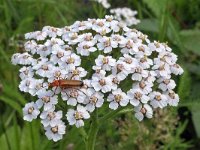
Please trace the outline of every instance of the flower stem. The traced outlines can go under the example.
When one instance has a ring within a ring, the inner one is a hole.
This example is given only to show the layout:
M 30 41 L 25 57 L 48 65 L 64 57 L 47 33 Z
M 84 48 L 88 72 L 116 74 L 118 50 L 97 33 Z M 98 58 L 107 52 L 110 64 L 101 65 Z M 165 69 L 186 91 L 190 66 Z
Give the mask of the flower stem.
M 128 112 L 132 112 L 134 110 L 132 108 L 126 107 L 121 107 L 116 110 L 112 111 L 108 113 L 104 116 L 99 119 L 100 124 L 102 122 L 108 121 L 107 120 L 114 117 L 119 114 Z
M 96 139 L 100 124 L 117 115 L 124 112 L 130 112 L 134 110 L 131 108 L 125 107 L 121 107 L 116 110 L 108 113 L 108 114 L 101 118 L 98 118 L 98 112 L 97 108 L 94 112 L 94 115 L 92 117 L 92 121 L 89 131 L 86 141 L 86 149 L 89 150 L 94 150 L 95 146 Z
M 96 109 L 94 112 L 94 116 L 92 116 L 92 121 L 89 132 L 87 141 L 86 145 L 86 149 L 89 150 L 94 150 L 96 139 L 97 134 L 99 129 L 98 114 L 98 112 Z

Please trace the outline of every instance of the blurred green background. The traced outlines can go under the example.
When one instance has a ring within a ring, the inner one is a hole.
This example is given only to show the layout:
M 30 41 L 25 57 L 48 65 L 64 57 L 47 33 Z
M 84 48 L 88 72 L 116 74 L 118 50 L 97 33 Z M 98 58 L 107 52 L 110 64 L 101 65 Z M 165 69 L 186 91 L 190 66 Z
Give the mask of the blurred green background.
M 179 63 L 184 69 L 184 74 L 180 77 L 176 79 L 177 86 L 176 90 L 179 95 L 181 100 L 177 108 L 171 107 L 161 110 L 156 111 L 154 115 L 154 119 L 144 121 L 140 123 L 134 118 L 132 113 L 128 113 L 122 114 L 103 124 L 100 128 L 97 138 L 96 150 L 118 150 L 125 149 L 129 150 L 136 149 L 143 150 L 166 149 L 178 149 L 182 150 L 187 149 L 196 150 L 200 150 L 200 53 L 200 0 L 110 0 L 111 8 L 122 7 L 128 7 L 138 11 L 137 17 L 142 22 L 134 27 L 148 35 L 151 40 L 158 40 L 161 42 L 168 42 L 168 44 L 179 57 Z M 67 133 L 62 141 L 56 143 L 47 140 L 41 125 L 38 120 L 28 123 L 22 120 L 22 108 L 26 102 L 33 100 L 29 95 L 19 92 L 18 87 L 19 82 L 18 71 L 18 67 L 14 66 L 10 63 L 10 59 L 13 53 L 19 52 L 23 52 L 24 33 L 36 30 L 41 30 L 43 26 L 48 25 L 61 27 L 72 24 L 75 20 L 84 20 L 88 18 L 94 18 L 101 17 L 105 14 L 109 14 L 109 11 L 104 9 L 99 5 L 91 1 L 87 0 L 0 0 L 0 149 L 3 150 L 71 150 L 75 149 L 79 150 L 84 149 L 84 144 L 78 131 L 75 127 L 68 127 Z

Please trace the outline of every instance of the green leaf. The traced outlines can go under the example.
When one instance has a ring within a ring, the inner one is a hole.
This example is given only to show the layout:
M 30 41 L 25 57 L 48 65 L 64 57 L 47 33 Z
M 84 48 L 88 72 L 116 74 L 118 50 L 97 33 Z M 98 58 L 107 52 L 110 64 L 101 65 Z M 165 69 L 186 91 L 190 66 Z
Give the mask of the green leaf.
M 189 73 L 186 69 L 184 69 L 184 73 L 183 74 L 180 78 L 180 81 L 178 85 L 179 85 L 178 88 L 178 94 L 181 100 L 181 102 L 184 101 L 186 101 L 190 94 L 191 79 L 191 77 Z
M 16 131 L 19 132 L 20 132 L 18 124 L 16 127 L 12 126 L 8 128 L 6 128 L 5 133 L 0 136 L 0 141 L 1 149 L 4 150 L 17 150 L 17 146 L 18 147 L 16 144 L 18 143 L 12 141 L 16 141 Z
M 190 63 L 189 63 L 185 64 L 185 65 L 189 71 L 193 74 L 196 74 L 194 75 L 200 76 L 200 64 Z
M 157 17 L 161 15 L 163 13 L 161 13 L 164 8 L 165 8 L 167 0 L 143 0 L 143 2 L 147 5 L 150 10 L 151 8 L 151 10 Z
M 171 41 L 173 44 L 177 45 L 180 49 L 180 51 L 182 51 L 184 55 L 185 50 L 184 49 L 184 48 L 181 38 L 179 34 L 179 30 L 177 26 L 176 26 L 174 21 L 173 20 L 171 16 L 168 20 L 169 27 L 168 30 L 168 34 L 167 32 L 168 37 Z
M 182 40 L 183 45 L 186 49 L 191 51 L 199 55 L 200 55 L 200 30 L 184 30 L 180 32 L 181 42 Z
M 13 108 L 22 116 L 22 112 L 21 107 L 16 101 L 7 97 L 4 97 L 2 94 L 0 97 L 0 101 L 2 101 L 9 105 Z
M 136 26 L 137 29 L 145 31 L 158 33 L 159 32 L 158 21 L 157 19 L 142 19 L 140 23 Z
M 192 114 L 192 118 L 194 125 L 196 133 L 199 139 L 200 137 L 200 111 L 199 106 L 197 106 L 193 105 L 191 110 Z
M 17 101 L 21 103 L 23 105 L 27 104 L 26 103 L 26 100 L 24 98 L 21 94 L 22 93 L 20 93 L 14 89 L 12 88 L 14 87 L 10 86 L 7 82 L 3 84 L 4 90 L 3 89 L 3 94 L 4 96 Z

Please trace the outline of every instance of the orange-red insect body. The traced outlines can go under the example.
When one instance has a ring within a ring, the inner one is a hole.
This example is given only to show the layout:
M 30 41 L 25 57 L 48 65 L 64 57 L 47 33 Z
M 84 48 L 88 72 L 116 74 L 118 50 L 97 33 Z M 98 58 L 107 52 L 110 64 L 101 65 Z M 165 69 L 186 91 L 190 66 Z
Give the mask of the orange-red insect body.
M 55 80 L 51 83 L 49 83 L 49 86 L 50 88 L 55 87 L 67 88 L 82 87 L 83 86 L 83 82 L 79 80 L 67 80 L 63 79 L 61 80 Z

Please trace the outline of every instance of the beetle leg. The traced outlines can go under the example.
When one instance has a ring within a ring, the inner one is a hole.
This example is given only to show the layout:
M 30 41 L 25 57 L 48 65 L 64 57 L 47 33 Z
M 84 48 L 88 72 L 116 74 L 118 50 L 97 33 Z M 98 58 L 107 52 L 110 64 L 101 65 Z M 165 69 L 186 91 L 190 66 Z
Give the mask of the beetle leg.
M 83 91 L 77 88 L 73 88 L 77 90 L 78 90 L 78 91 L 83 93 L 83 94 L 87 96 L 87 94 Z

